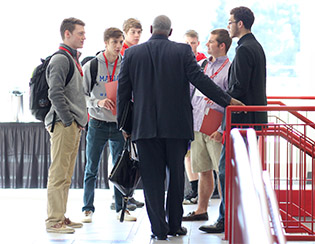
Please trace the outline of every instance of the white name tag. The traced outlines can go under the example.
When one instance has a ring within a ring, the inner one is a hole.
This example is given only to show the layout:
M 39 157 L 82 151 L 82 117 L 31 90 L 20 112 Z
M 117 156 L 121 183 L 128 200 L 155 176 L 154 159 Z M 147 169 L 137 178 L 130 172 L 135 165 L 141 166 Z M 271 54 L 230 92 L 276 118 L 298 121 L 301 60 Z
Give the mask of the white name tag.
M 197 88 L 194 95 L 194 96 L 203 97 L 205 97 L 205 95 L 201 93 Z

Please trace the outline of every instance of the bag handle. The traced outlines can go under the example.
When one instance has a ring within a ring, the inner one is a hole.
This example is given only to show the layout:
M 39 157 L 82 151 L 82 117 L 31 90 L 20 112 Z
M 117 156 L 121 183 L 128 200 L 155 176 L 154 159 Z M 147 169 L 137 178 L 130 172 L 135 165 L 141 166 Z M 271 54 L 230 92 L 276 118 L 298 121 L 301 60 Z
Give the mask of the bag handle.
M 130 155 L 132 150 L 133 150 L 134 154 L 134 158 L 132 159 L 138 158 L 138 155 L 137 150 L 135 146 L 135 143 L 131 141 L 131 139 L 132 138 L 128 137 L 125 142 L 124 147 L 124 149 L 128 151 Z

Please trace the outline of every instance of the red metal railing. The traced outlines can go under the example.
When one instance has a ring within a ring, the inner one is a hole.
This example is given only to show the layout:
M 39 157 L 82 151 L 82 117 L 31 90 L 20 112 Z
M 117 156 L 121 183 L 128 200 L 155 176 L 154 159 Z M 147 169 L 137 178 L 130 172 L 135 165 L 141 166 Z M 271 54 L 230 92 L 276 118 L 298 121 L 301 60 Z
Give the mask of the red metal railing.
M 233 129 L 231 132 L 232 143 L 230 176 L 231 180 L 231 199 L 229 207 L 232 214 L 230 220 L 231 226 L 229 238 L 229 243 L 259 243 L 270 244 L 277 243 L 282 244 L 286 243 L 283 230 L 281 226 L 279 210 L 275 195 L 270 183 L 269 174 L 262 171 L 257 144 L 256 134 L 254 130 L 250 129 L 243 130 Z M 272 223 L 273 231 L 270 228 L 270 222 Z M 241 135 L 243 132 L 243 138 Z
M 225 238 L 229 239 L 233 216 L 228 207 L 232 204 L 229 200 L 231 196 L 230 186 L 231 182 L 230 174 L 231 160 L 231 144 L 230 133 L 231 127 L 254 126 L 249 124 L 231 124 L 231 113 L 239 111 L 245 111 L 249 112 L 258 111 L 267 111 L 269 115 L 274 112 L 283 113 L 290 113 L 300 121 L 296 123 L 288 123 L 282 116 L 275 115 L 269 120 L 268 124 L 264 124 L 261 131 L 257 131 L 260 141 L 260 155 L 263 169 L 268 171 L 277 197 L 282 219 L 282 225 L 286 233 L 288 240 L 315 240 L 315 142 L 308 135 L 314 133 L 314 122 L 313 122 L 298 112 L 305 111 L 315 111 L 315 106 L 284 106 L 282 102 L 277 102 L 278 106 L 229 106 L 226 111 L 226 205 Z M 315 99 L 315 97 L 293 97 L 293 99 Z M 269 99 L 283 99 L 283 97 L 272 97 Z M 275 104 L 275 102 L 267 102 L 270 104 Z M 313 131 L 309 133 L 311 128 Z

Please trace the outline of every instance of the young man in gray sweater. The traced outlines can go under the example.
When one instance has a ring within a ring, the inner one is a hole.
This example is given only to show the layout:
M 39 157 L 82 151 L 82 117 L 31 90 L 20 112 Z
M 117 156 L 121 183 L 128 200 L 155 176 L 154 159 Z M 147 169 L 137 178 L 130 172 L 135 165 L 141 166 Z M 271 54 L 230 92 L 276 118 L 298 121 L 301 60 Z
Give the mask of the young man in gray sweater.
M 92 81 L 90 68 L 92 60 L 86 63 L 83 68 L 84 72 L 84 89 L 87 101 L 87 105 L 90 118 L 88 125 L 86 152 L 87 163 L 85 168 L 84 181 L 84 198 L 83 196 L 84 205 L 82 209 L 83 213 L 83 217 L 82 222 L 87 223 L 92 222 L 92 216 L 95 210 L 94 201 L 95 182 L 96 182 L 99 166 L 100 158 L 105 145 L 108 141 L 113 163 L 117 162 L 119 155 L 123 151 L 124 140 L 122 132 L 117 129 L 116 106 L 116 101 L 111 95 L 116 96 L 116 92 L 110 95 L 109 86 L 117 87 L 118 77 L 120 69 L 122 58 L 120 53 L 123 46 L 124 37 L 123 33 L 120 29 L 111 27 L 105 30 L 104 35 L 105 51 L 101 52 L 96 56 L 98 68 L 95 81 Z M 115 204 L 116 213 L 118 213 L 117 218 L 120 219 L 122 207 L 122 200 L 123 196 L 118 189 L 114 186 Z M 136 221 L 136 217 L 132 216 L 127 209 L 123 219 L 126 221 Z M 94 86 L 91 85 L 95 82 Z
M 52 162 L 49 169 L 47 189 L 47 211 L 46 228 L 47 232 L 58 233 L 73 233 L 75 228 L 81 228 L 83 223 L 76 223 L 65 217 L 69 190 L 77 155 L 81 135 L 81 131 L 87 123 L 87 118 L 86 103 L 84 98 L 83 85 L 83 75 L 81 67 L 78 60 L 80 54 L 77 49 L 82 48 L 84 43 L 85 37 L 84 22 L 75 18 L 63 19 L 60 29 L 63 42 L 59 48 L 65 52 L 65 55 L 57 54 L 52 57 L 46 71 L 47 82 L 49 86 L 48 95 L 52 105 L 50 110 L 45 119 L 45 125 L 51 136 L 51 158 Z M 70 64 L 66 55 L 69 55 L 72 59 L 74 71 L 72 78 L 66 86 L 66 78 L 70 68 Z M 53 133 L 50 129 L 55 119 Z

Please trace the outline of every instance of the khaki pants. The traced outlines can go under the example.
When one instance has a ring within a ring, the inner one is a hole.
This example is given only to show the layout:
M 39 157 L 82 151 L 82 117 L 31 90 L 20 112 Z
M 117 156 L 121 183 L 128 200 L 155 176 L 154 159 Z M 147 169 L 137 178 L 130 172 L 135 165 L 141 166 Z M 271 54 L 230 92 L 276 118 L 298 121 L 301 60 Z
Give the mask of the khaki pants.
M 198 173 L 207 171 L 212 170 L 218 171 L 218 166 L 222 147 L 221 143 L 217 142 L 213 140 L 207 135 L 200 132 L 195 131 L 194 134 L 194 141 L 192 141 L 191 146 L 191 158 L 192 172 L 194 173 Z
M 68 127 L 64 127 L 60 121 L 55 124 L 54 132 L 50 133 L 51 139 L 51 163 L 48 174 L 47 195 L 47 211 L 48 217 L 46 220 L 46 227 L 52 226 L 59 222 L 64 221 L 66 210 L 68 195 L 77 155 L 80 141 L 81 131 L 78 127 L 76 122 L 74 122 Z

